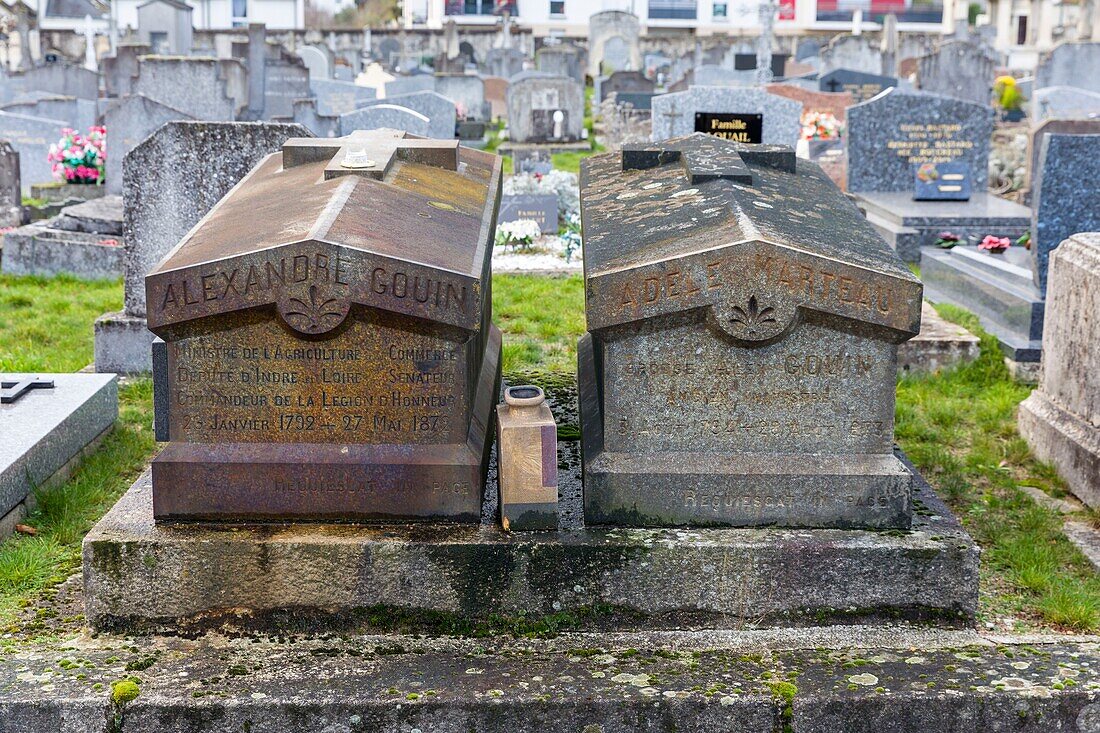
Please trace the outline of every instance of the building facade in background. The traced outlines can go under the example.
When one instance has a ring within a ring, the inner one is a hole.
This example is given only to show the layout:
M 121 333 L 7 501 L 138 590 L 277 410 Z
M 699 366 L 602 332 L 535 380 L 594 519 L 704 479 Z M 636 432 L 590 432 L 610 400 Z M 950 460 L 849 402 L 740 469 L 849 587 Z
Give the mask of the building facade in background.
M 305 0 L 181 0 L 192 8 L 192 22 L 196 30 L 217 30 L 246 27 L 250 23 L 261 23 L 273 30 L 301 29 L 305 27 Z M 147 0 L 114 0 L 113 7 L 117 27 L 122 30 L 129 28 L 137 29 L 138 23 L 138 7 Z
M 412 27 L 441 27 L 445 19 L 453 19 L 460 25 L 490 25 L 499 22 L 499 16 L 506 8 L 518 27 L 529 30 L 536 36 L 584 37 L 590 15 L 607 10 L 623 10 L 637 15 L 647 33 L 688 31 L 701 36 L 720 34 L 751 34 L 759 30 L 761 0 L 510 0 L 506 3 L 489 0 L 405 0 L 405 23 Z M 864 30 L 876 30 L 886 14 L 893 13 L 899 17 L 899 30 L 911 32 L 943 32 L 951 28 L 953 0 L 928 0 L 922 3 L 911 0 L 778 0 L 777 33 L 851 30 L 854 13 L 861 11 Z

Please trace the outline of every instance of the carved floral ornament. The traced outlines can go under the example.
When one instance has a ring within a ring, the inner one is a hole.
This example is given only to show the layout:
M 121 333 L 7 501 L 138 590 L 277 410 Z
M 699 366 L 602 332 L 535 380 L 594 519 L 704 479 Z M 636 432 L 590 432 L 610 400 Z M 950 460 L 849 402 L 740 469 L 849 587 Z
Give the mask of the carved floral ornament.
M 348 297 L 334 297 L 330 287 L 310 283 L 307 288 L 303 283 L 302 287 L 288 288 L 278 300 L 277 307 L 284 322 L 296 331 L 308 335 L 322 335 L 338 327 L 345 319 L 350 309 Z
M 796 306 L 785 302 L 774 302 L 754 293 L 748 294 L 733 292 L 727 301 L 713 304 L 708 321 L 712 327 L 741 342 L 755 342 L 759 345 L 775 340 L 793 328 L 798 320 Z

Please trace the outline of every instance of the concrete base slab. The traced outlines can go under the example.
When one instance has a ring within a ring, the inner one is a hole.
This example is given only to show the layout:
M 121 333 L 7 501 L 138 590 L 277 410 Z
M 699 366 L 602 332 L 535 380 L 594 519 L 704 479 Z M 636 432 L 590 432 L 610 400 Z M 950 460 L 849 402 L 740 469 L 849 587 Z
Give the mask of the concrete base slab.
M 1033 281 L 1029 252 L 1015 246 L 1003 255 L 988 255 L 970 247 L 956 247 L 950 250 L 929 247 L 924 250 L 921 266 L 921 278 L 925 285 L 924 296 L 933 303 L 949 303 L 966 309 L 978 316 L 983 328 L 996 337 L 1006 358 L 1014 362 L 1035 364 L 1037 370 L 1042 348 L 1041 344 L 1045 302 Z
M 1093 567 L 1095 571 L 1100 572 L 1100 530 L 1093 526 L 1084 522 L 1074 521 L 1067 521 L 1064 525 L 1064 531 L 1067 537 L 1085 556 Z
M 1014 381 L 1026 384 L 1038 384 L 1040 373 L 1040 362 L 1036 361 L 1017 361 L 1005 356 L 1004 363 L 1010 376 Z
M 921 262 L 922 248 L 932 246 L 940 233 L 947 230 L 975 244 L 989 234 L 1016 239 L 1029 230 L 1032 212 L 1026 207 L 985 192 L 974 193 L 968 201 L 915 201 L 910 192 L 863 192 L 854 194 L 857 204 L 869 220 L 905 262 Z
M 1018 424 L 1021 435 L 1039 459 L 1052 464 L 1075 496 L 1094 509 L 1100 508 L 1100 429 L 1057 405 L 1039 388 L 1020 404 L 1018 416 Z
M 423 627 L 491 618 L 577 618 L 594 628 L 738 627 L 748 623 L 820 624 L 850 617 L 875 621 L 904 618 L 968 624 L 976 612 L 979 550 L 924 481 L 916 481 L 912 531 L 756 529 L 580 529 L 575 531 L 508 533 L 491 526 L 399 525 L 371 526 L 316 524 L 245 526 L 157 524 L 153 522 L 151 480 L 147 472 L 85 538 L 83 553 L 87 621 L 96 629 L 169 629 L 229 624 L 260 628 L 358 628 L 381 615 L 403 618 Z M 576 460 L 566 472 L 579 470 Z
M 97 372 L 111 372 L 125 374 L 150 373 L 152 368 L 152 343 L 155 336 L 148 330 L 146 319 L 129 315 L 124 312 L 116 312 L 103 314 L 94 323 L 94 349 L 95 367 Z
M 113 426 L 118 414 L 117 377 L 112 374 L 4 374 L 0 375 L 5 382 L 16 382 L 28 377 L 37 377 L 54 381 L 53 389 L 32 389 L 11 404 L 0 404 L 0 476 L 0 517 L 8 515 L 22 503 L 38 488 L 47 485 L 60 472 L 67 472 L 85 449 Z
M 972 633 L 937 634 L 892 627 L 880 633 L 857 626 L 801 632 L 692 632 L 623 634 L 565 634 L 553 639 L 431 638 L 398 635 L 308 638 L 235 636 L 117 638 L 108 635 L 6 648 L 0 663 L 0 728 L 5 733 L 79 732 L 238 733 L 246 731 L 313 733 L 547 733 L 637 733 L 642 730 L 687 733 L 991 733 L 1095 733 L 1100 723 L 1100 654 L 1096 640 L 999 639 L 997 645 Z M 131 699 L 113 702 L 111 682 L 129 678 Z
M 120 238 L 110 235 L 53 229 L 52 221 L 29 224 L 4 234 L 2 270 L 5 274 L 51 276 L 66 274 L 89 279 L 103 279 L 119 277 L 123 274 L 124 249 Z
M 91 441 L 80 451 L 50 476 L 47 480 L 36 486 L 37 491 L 45 490 L 63 483 L 69 479 L 80 465 L 84 458 L 94 453 L 100 446 L 113 429 L 112 424 Z M 0 519 L 0 540 L 5 538 L 15 533 L 17 525 L 22 523 L 37 508 L 37 497 L 32 493 Z
M 922 318 L 920 334 L 898 347 L 898 373 L 933 373 L 975 360 L 980 355 L 980 339 L 965 329 L 942 318 L 929 303 L 925 302 L 922 306 Z
M 573 152 L 586 152 L 591 150 L 591 142 L 583 140 L 571 143 L 565 142 L 523 143 L 504 141 L 498 148 L 498 153 L 502 155 L 511 155 L 531 151 L 539 151 L 550 154 Z

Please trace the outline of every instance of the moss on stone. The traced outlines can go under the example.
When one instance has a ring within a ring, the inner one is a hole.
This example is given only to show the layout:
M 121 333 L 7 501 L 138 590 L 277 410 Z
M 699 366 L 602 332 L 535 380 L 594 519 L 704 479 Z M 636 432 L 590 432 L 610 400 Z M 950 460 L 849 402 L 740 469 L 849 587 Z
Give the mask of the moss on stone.
M 116 705 L 124 705 L 136 699 L 140 693 L 140 689 L 137 683 L 129 679 L 120 680 L 113 682 L 111 686 L 111 701 Z

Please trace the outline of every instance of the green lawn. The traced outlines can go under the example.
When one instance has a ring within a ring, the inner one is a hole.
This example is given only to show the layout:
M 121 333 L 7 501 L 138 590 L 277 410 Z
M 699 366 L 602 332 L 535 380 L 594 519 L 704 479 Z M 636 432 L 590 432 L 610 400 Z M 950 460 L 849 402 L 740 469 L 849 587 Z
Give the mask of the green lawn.
M 28 370 L 67 372 L 77 371 L 92 362 L 93 322 L 100 314 L 122 308 L 122 281 L 83 281 L 68 277 L 52 279 L 33 277 L 0 276 L 0 372 L 14 372 Z
M 503 368 L 505 372 L 532 367 L 576 372 L 576 343 L 585 328 L 583 282 L 579 275 L 562 278 L 552 278 L 512 275 L 497 275 L 493 283 L 493 318 L 505 334 L 503 350 Z
M 975 317 L 961 309 L 941 305 L 940 314 L 982 336 L 981 356 L 977 361 L 942 376 L 904 379 L 899 383 L 896 414 L 896 436 L 899 443 L 983 548 L 981 609 L 987 618 L 1020 615 L 1067 629 L 1100 631 L 1100 579 L 1080 552 L 1062 535 L 1060 516 L 1035 504 L 1018 486 L 1035 486 L 1055 495 L 1064 495 L 1064 486 L 1050 467 L 1036 462 L 1016 429 L 1016 407 L 1032 390 L 1009 379 L 996 339 L 982 332 Z
M 137 380 L 120 387 L 120 418 L 113 431 L 67 483 L 37 494 L 39 508 L 26 522 L 38 530 L 36 537 L 19 535 L 0 543 L 0 630 L 29 599 L 62 581 L 80 566 L 80 544 L 84 535 L 138 475 L 153 452 L 151 381 Z M 77 371 L 92 362 L 94 319 L 103 313 L 122 309 L 122 281 L 82 281 L 74 279 L 0 276 L 0 371 Z
M 1076 631 L 1100 631 L 1100 581 L 1079 553 L 1060 533 L 1060 517 L 1033 504 L 1016 486 L 1034 485 L 1059 495 L 1064 489 L 1050 469 L 1034 461 L 1015 429 L 1015 408 L 1030 390 L 1009 380 L 994 339 L 984 335 L 979 361 L 943 375 L 904 378 L 898 385 L 897 439 L 983 547 L 980 610 L 982 621 L 1012 616 L 1020 629 L 1047 627 Z M 37 537 L 17 536 L 0 544 L 0 621 L 9 624 L 15 612 L 74 571 L 79 563 L 80 538 L 132 481 L 156 449 L 151 434 L 151 387 L 144 379 L 124 386 L 121 392 L 121 417 L 116 430 L 68 483 L 41 494 L 39 510 L 27 521 L 39 530 Z M 121 307 L 121 284 L 0 277 L 0 368 L 11 371 L 75 370 L 92 361 L 91 323 L 100 313 Z M 537 368 L 574 372 L 576 341 L 584 329 L 582 278 L 551 279 L 523 276 L 497 276 L 493 282 L 494 318 L 505 333 L 504 370 Z M 945 307 L 943 314 L 979 333 L 975 320 L 967 313 Z

